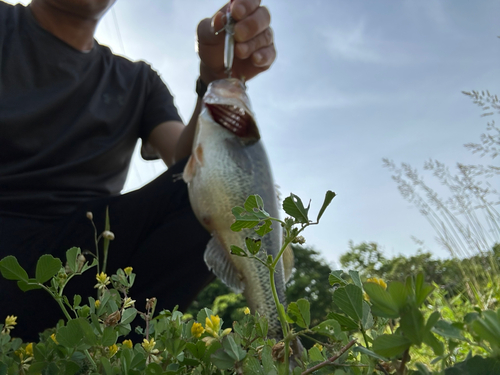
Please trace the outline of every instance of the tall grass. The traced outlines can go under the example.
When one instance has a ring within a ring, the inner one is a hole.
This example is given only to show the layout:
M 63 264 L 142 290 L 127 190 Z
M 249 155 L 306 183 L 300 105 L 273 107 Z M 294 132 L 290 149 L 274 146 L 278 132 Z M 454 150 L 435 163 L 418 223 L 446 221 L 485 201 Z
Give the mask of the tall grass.
M 431 159 L 424 163 L 424 170 L 429 171 L 445 191 L 445 195 L 440 194 L 426 183 L 417 170 L 407 163 L 402 163 L 399 167 L 391 160 L 384 158 L 384 166 L 392 172 L 392 179 L 397 183 L 399 191 L 404 199 L 415 205 L 428 221 L 436 233 L 438 242 L 455 258 L 461 259 L 468 258 L 471 262 L 470 266 L 465 267 L 463 262 L 459 262 L 468 296 L 483 308 L 488 308 L 492 297 L 482 292 L 481 281 L 486 277 L 487 283 L 498 290 L 500 282 L 499 264 L 491 248 L 500 243 L 500 214 L 498 208 L 500 201 L 500 192 L 494 187 L 500 175 L 500 167 L 492 164 L 469 165 L 460 163 L 456 163 L 456 170 L 452 173 L 449 167 L 440 161 Z M 492 119 L 487 125 L 487 132 L 480 135 L 480 143 L 469 143 L 464 146 L 473 153 L 479 153 L 481 157 L 496 158 L 500 150 L 500 130 Z M 498 97 L 487 92 L 462 92 L 482 109 L 482 117 L 500 114 L 500 103 Z

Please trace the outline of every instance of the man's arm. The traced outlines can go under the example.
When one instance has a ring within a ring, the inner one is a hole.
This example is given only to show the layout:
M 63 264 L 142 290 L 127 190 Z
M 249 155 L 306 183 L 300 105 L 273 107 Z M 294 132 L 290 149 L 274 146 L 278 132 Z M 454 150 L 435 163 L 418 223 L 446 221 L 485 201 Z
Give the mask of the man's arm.
M 172 166 L 176 162 L 190 155 L 197 121 L 201 108 L 201 98 L 198 98 L 195 109 L 191 118 L 187 126 L 178 121 L 169 121 L 160 124 L 152 130 L 148 140 L 149 144 L 154 147 L 154 148 L 168 167 Z

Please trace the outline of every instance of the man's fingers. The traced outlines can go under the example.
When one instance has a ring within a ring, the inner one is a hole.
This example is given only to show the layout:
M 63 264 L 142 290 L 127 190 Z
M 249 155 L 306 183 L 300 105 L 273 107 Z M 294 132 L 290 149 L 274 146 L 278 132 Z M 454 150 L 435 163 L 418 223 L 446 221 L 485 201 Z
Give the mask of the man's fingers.
M 273 34 L 272 30 L 269 26 L 265 31 L 253 38 L 246 42 L 237 43 L 235 47 L 235 53 L 237 57 L 241 59 L 245 59 L 249 57 L 256 51 L 264 47 L 270 46 L 273 42 Z
M 253 54 L 251 58 L 254 66 L 261 68 L 269 68 L 276 59 L 276 50 L 273 45 L 268 46 L 260 49 Z
M 231 14 L 233 18 L 237 21 L 241 20 L 245 17 L 255 12 L 259 8 L 261 1 L 259 0 L 234 0 L 231 10 Z
M 255 12 L 246 17 L 242 20 L 236 23 L 234 31 L 236 32 L 234 36 L 236 42 L 244 42 L 248 41 L 256 36 L 261 33 L 269 27 L 271 18 L 268 9 L 264 7 L 259 7 Z

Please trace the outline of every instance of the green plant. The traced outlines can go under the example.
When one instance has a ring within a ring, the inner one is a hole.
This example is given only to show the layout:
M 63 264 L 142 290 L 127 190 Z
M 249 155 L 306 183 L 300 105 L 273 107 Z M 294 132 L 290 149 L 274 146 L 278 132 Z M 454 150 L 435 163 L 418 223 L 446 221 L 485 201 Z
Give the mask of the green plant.
M 201 308 L 194 318 L 175 310 L 155 313 L 155 298 L 148 299 L 144 313 L 138 310 L 128 291 L 136 279 L 132 268 L 128 267 L 109 276 L 102 271 L 96 275 L 98 295 L 84 303 L 80 296 L 66 297 L 63 292 L 66 285 L 73 277 L 94 268 L 96 259 L 90 264 L 82 259 L 78 247 L 66 252 L 67 268 L 59 260 L 45 254 L 39 260 L 35 277 L 31 279 L 13 256 L 0 259 L 0 271 L 4 277 L 17 281 L 22 290 L 43 289 L 59 300 L 67 320 L 43 333 L 39 343 L 26 343 L 11 337 L 16 321 L 11 315 L 0 326 L 0 374 L 207 374 L 303 374 L 432 374 L 474 374 L 471 369 L 496 370 L 500 365 L 500 310 L 484 310 L 465 304 L 460 311 L 429 284 L 422 273 L 407 277 L 404 282 L 396 281 L 385 283 L 382 279 L 370 278 L 364 282 L 357 271 L 332 271 L 329 276 L 333 299 L 330 312 L 324 321 L 312 322 L 309 301 L 303 298 L 291 302 L 286 309 L 275 299 L 284 332 L 283 341 L 267 338 L 268 320 L 243 308 L 243 317 L 229 328 L 224 328 L 222 319 L 209 308 Z M 243 207 L 235 208 L 236 219 L 235 229 L 244 224 L 265 236 L 271 220 L 258 196 L 250 196 Z M 297 196 L 293 195 L 283 202 L 290 217 L 281 222 L 286 230 L 285 245 L 295 240 L 307 226 L 313 224 L 308 218 L 308 210 Z M 291 344 L 297 337 L 308 338 L 315 342 L 315 346 L 294 353 L 294 366 L 288 364 Z M 142 342 L 134 344 L 126 338 L 137 315 L 145 321 L 145 328 L 135 328 L 144 337 Z M 255 257 L 261 250 L 256 240 L 247 238 L 246 249 L 232 247 L 240 256 Z M 270 287 L 274 288 L 272 271 L 278 258 L 257 258 L 270 268 Z M 328 192 L 315 224 L 333 198 L 333 193 Z M 423 363 L 410 359 L 422 352 Z M 465 354 L 463 348 L 469 349 L 471 354 Z

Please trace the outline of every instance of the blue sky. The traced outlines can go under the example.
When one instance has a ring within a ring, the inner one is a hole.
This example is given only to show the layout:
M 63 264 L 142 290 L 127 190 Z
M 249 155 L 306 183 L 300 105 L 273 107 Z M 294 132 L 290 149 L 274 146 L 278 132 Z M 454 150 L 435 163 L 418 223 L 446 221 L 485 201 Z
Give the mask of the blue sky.
M 273 169 L 276 182 L 285 196 L 292 192 L 307 200 L 312 199 L 312 212 L 317 212 L 328 188 L 338 194 L 319 225 L 305 232 L 307 243 L 315 247 L 330 262 L 348 249 L 348 242 L 374 241 L 380 245 L 387 256 L 414 253 L 418 248 L 411 236 L 425 241 L 426 249 L 441 257 L 449 255 L 435 242 L 433 230 L 420 213 L 400 196 L 388 170 L 382 167 L 382 158 L 409 163 L 420 170 L 429 157 L 448 163 L 451 167 L 456 163 L 491 163 L 468 152 L 462 145 L 468 142 L 477 142 L 488 120 L 480 117 L 481 111 L 460 91 L 487 90 L 500 95 L 500 33 L 498 21 L 500 1 L 442 0 L 424 1 L 270 0 L 263 2 L 271 11 L 278 57 L 271 69 L 248 83 L 248 90 Z M 96 36 L 99 41 L 133 60 L 146 60 L 158 71 L 173 93 L 183 120 L 188 121 L 195 102 L 194 84 L 198 73 L 198 59 L 194 49 L 196 26 L 200 19 L 210 16 L 224 4 L 220 1 L 204 0 L 119 0 L 101 23 Z M 165 169 L 160 163 L 142 162 L 136 155 L 126 186 L 126 191 L 142 185 Z M 425 180 L 432 183 L 432 175 Z

